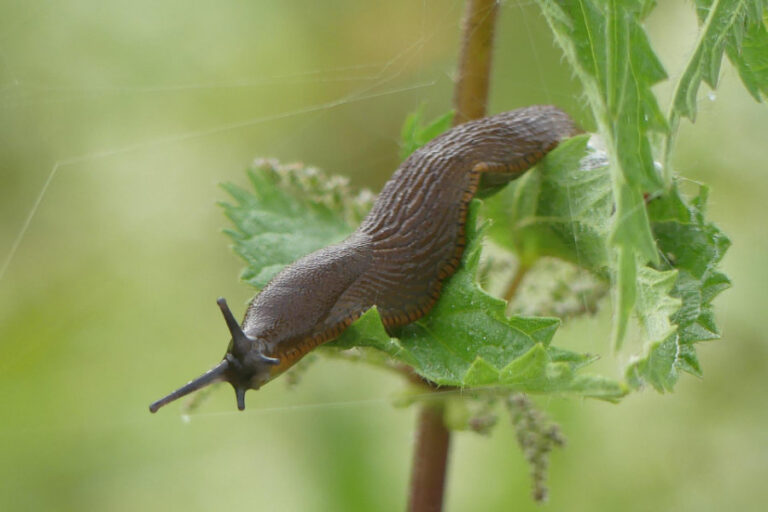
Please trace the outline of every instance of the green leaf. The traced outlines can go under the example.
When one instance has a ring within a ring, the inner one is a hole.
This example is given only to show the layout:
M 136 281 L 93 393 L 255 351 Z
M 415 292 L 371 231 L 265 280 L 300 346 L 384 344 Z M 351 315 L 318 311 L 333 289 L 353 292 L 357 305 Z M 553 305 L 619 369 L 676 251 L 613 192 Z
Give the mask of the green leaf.
M 638 269 L 631 269 L 631 261 L 641 266 L 647 262 L 658 263 L 658 256 L 644 204 L 644 194 L 657 192 L 664 184 L 655 168 L 651 151 L 650 132 L 666 132 L 667 125 L 650 87 L 667 77 L 639 21 L 650 9 L 650 2 L 626 0 L 537 0 L 567 59 L 581 82 L 608 154 L 616 214 L 612 219 L 610 243 L 615 248 L 614 265 L 618 270 L 614 329 L 616 345 L 620 343 L 636 291 L 633 277 Z
M 488 234 L 497 243 L 515 251 L 527 265 L 543 256 L 554 256 L 574 263 L 605 279 L 613 278 L 617 289 L 627 288 L 623 293 L 615 293 L 615 308 L 622 312 L 621 321 L 614 324 L 614 329 L 626 331 L 632 313 L 641 321 L 644 349 L 627 370 L 627 378 L 636 388 L 646 381 L 659 390 L 670 390 L 676 381 L 678 369 L 700 376 L 701 370 L 691 343 L 718 338 L 711 303 L 712 299 L 729 285 L 728 278 L 716 269 L 730 243 L 719 229 L 705 219 L 707 189 L 691 201 L 686 201 L 676 187 L 649 200 L 648 213 L 662 258 L 657 266 L 640 265 L 632 253 L 625 260 L 623 248 L 618 250 L 619 269 L 606 255 L 609 251 L 610 221 L 613 211 L 610 179 L 604 154 L 587 148 L 586 135 L 567 140 L 546 157 L 536 169 L 487 201 L 485 212 L 494 222 Z M 614 338 L 621 339 L 624 333 L 619 331 Z
M 753 95 L 767 86 L 764 54 L 756 54 L 750 51 L 745 59 L 742 54 L 742 44 L 745 40 L 745 35 L 749 36 L 747 40 L 753 46 L 751 50 L 765 48 L 766 40 L 762 16 L 763 0 L 695 0 L 696 12 L 701 25 L 701 30 L 694 50 L 676 86 L 670 116 L 671 123 L 675 126 L 679 117 L 687 117 L 693 121 L 696 114 L 697 92 L 702 80 L 713 89 L 717 87 L 723 53 L 727 47 L 729 55 L 740 72 L 745 84 Z
M 651 201 L 649 208 L 659 246 L 665 258 L 659 269 L 646 269 L 641 278 L 638 312 L 650 340 L 643 355 L 627 368 L 627 379 L 632 386 L 637 387 L 647 382 L 660 391 L 671 391 L 680 370 L 699 376 L 701 371 L 693 344 L 718 338 L 719 330 L 714 321 L 712 300 L 731 285 L 729 279 L 716 268 L 730 245 L 728 238 L 714 225 L 705 219 L 704 213 L 708 191 L 703 187 L 699 196 L 689 203 L 684 200 L 677 188 L 673 187 L 668 194 Z
M 527 173 L 493 196 L 484 200 L 483 214 L 494 221 L 488 230 L 489 237 L 497 243 L 517 253 L 527 267 L 542 256 L 553 256 L 569 261 L 597 273 L 605 273 L 609 262 L 608 240 L 612 213 L 614 208 L 611 190 L 611 182 L 604 153 L 587 152 L 588 135 L 581 135 L 565 141 L 539 164 L 536 171 Z
M 406 159 L 411 153 L 451 127 L 454 115 L 454 111 L 450 111 L 442 115 L 427 123 L 423 119 L 424 104 L 421 104 L 416 111 L 408 115 L 401 130 L 400 156 L 402 160 Z
M 617 250 L 617 263 L 615 282 L 615 303 L 614 310 L 616 313 L 616 317 L 614 321 L 612 339 L 617 350 L 621 348 L 627 329 L 631 313 L 635 307 L 637 295 L 637 259 L 634 254 L 630 251 L 621 248 Z
M 726 47 L 726 51 L 729 58 L 738 71 L 743 83 L 752 96 L 759 102 L 768 97 L 768 28 L 768 12 L 764 12 L 761 20 L 759 15 L 754 15 L 750 17 L 742 37 L 729 37 Z
M 699 36 L 690 58 L 676 85 L 668 118 L 670 128 L 664 141 L 663 158 L 668 182 L 672 174 L 671 157 L 680 117 L 688 117 L 691 121 L 695 120 L 698 88 L 703 80 L 714 90 L 717 85 L 724 50 L 738 71 L 746 88 L 759 101 L 768 89 L 768 37 L 763 11 L 768 2 L 764 0 L 695 0 L 696 12 L 701 26 Z
M 373 195 L 368 192 L 353 195 L 350 191 L 346 180 L 339 177 L 329 178 L 317 169 L 300 165 L 282 166 L 273 161 L 259 159 L 247 173 L 253 190 L 247 191 L 233 184 L 222 184 L 223 188 L 233 197 L 235 204 L 222 203 L 226 215 L 234 225 L 234 229 L 225 230 L 234 243 L 234 250 L 248 263 L 241 278 L 258 289 L 263 288 L 270 279 L 286 265 L 307 254 L 332 243 L 341 241 L 354 230 L 372 204 Z

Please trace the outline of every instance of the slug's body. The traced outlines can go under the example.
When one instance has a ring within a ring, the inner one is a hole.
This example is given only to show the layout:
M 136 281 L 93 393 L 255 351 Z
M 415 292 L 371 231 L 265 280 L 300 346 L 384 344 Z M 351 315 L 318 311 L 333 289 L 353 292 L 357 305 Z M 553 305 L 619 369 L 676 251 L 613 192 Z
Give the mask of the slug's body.
M 384 187 L 372 209 L 356 232 L 341 243 L 314 252 L 286 267 L 250 303 L 241 326 L 237 325 L 222 298 L 218 301 L 233 335 L 223 362 L 204 375 L 150 406 L 152 412 L 167 403 L 217 380 L 228 380 L 235 388 L 240 409 L 244 409 L 244 394 L 247 389 L 256 389 L 287 369 L 313 348 L 336 337 L 369 308 L 376 306 L 387 329 L 410 323 L 427 314 L 439 297 L 442 282 L 456 271 L 465 246 L 464 231 L 468 204 L 479 189 L 497 187 L 515 178 L 537 162 L 563 139 L 578 132 L 571 119 L 556 107 L 534 106 L 513 111 L 459 125 L 428 143 L 405 160 Z

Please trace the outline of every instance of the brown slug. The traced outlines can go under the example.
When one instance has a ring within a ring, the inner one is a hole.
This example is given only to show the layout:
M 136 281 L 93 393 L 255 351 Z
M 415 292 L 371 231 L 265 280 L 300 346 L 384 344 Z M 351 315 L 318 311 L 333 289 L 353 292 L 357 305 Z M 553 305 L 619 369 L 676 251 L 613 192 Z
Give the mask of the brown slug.
M 149 406 L 153 413 L 164 405 L 216 381 L 227 381 L 235 388 L 238 409 L 244 410 L 244 392 L 261 386 L 286 370 L 312 349 L 339 336 L 351 323 L 374 305 L 378 308 L 383 324 L 388 330 L 415 321 L 428 313 L 439 297 L 443 281 L 456 271 L 465 246 L 464 230 L 469 202 L 479 190 L 491 191 L 517 177 L 540 160 L 562 140 L 580 131 L 567 114 L 552 106 L 532 106 L 461 124 L 434 139 L 406 159 L 383 188 L 371 210 L 358 229 L 341 243 L 318 250 L 289 265 L 276 275 L 248 306 L 242 325 L 238 325 L 224 299 L 217 300 L 232 337 L 223 360 L 205 374 Z

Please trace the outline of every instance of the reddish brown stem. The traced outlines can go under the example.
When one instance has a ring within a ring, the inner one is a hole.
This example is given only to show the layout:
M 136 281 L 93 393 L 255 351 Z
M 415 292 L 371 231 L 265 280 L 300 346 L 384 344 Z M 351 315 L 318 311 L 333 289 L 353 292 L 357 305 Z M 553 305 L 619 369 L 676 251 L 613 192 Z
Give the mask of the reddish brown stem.
M 497 0 L 467 0 L 463 29 L 463 39 L 459 59 L 458 78 L 454 92 L 454 103 L 456 110 L 454 125 L 486 116 L 487 100 L 489 90 L 493 40 L 498 8 Z
M 504 295 L 504 298 L 508 303 L 512 301 L 516 294 L 528 270 L 527 266 L 520 263 L 518 268 Z
M 497 0 L 467 0 L 463 26 L 463 37 L 459 60 L 458 75 L 454 96 L 454 107 L 456 111 L 454 125 L 485 116 L 489 89 L 493 38 L 498 9 Z M 420 408 L 410 486 L 409 512 L 440 512 L 442 507 L 450 442 L 450 432 L 444 424 L 443 415 L 444 405 L 438 401 L 429 401 Z
M 411 490 L 408 510 L 412 512 L 438 512 L 442 511 L 448 453 L 450 442 L 450 433 L 443 423 L 443 404 L 427 403 L 422 405 L 419 415 L 418 431 L 416 436 L 411 481 Z

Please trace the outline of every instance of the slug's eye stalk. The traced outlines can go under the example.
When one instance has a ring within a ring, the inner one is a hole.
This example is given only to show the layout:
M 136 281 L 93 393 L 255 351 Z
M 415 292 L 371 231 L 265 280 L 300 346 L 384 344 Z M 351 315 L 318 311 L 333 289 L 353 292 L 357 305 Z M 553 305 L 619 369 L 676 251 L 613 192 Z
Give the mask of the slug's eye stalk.
M 257 341 L 244 333 L 234 317 L 224 298 L 218 298 L 217 303 L 222 312 L 224 318 L 232 337 L 232 354 L 237 358 L 242 360 L 256 347 Z M 279 364 L 279 359 L 266 356 L 258 350 L 255 355 L 266 364 L 275 365 Z
M 217 299 L 217 303 L 221 311 L 232 337 L 232 352 L 236 357 L 241 358 L 250 350 L 254 340 L 246 335 L 242 330 L 240 326 L 237 322 L 227 304 L 226 300 L 222 297 Z
M 261 352 L 258 341 L 244 333 L 231 312 L 224 298 L 219 298 L 217 301 L 232 337 L 229 351 L 219 364 L 198 378 L 191 381 L 177 390 L 150 405 L 149 410 L 153 413 L 163 406 L 178 399 L 215 382 L 227 381 L 235 388 L 238 409 L 243 411 L 245 407 L 244 396 L 248 389 L 258 388 L 261 383 L 269 379 L 265 377 L 269 373 L 268 367 L 280 364 L 280 359 L 267 356 Z

